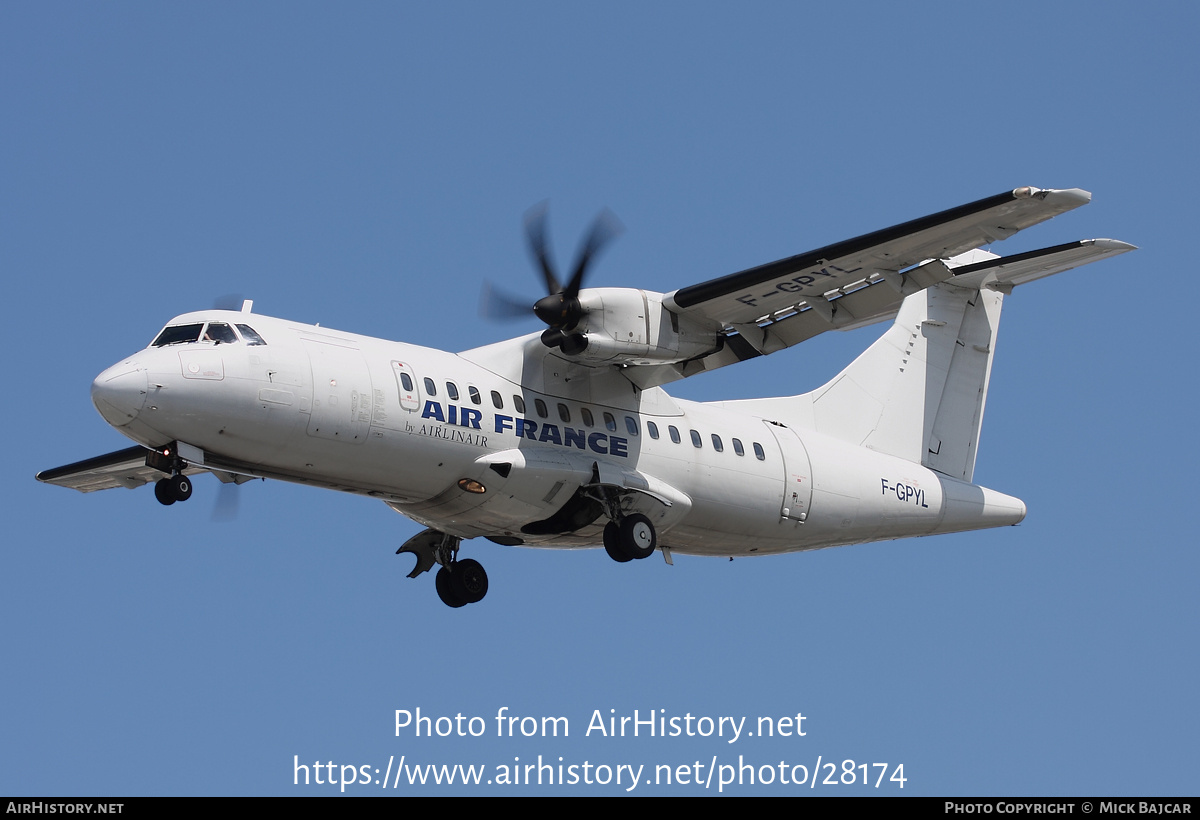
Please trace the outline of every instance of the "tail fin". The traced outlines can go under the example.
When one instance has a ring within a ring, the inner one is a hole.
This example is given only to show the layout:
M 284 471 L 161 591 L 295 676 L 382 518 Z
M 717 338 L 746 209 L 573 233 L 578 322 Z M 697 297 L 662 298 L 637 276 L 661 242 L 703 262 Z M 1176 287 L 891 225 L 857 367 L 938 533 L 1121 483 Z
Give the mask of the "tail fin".
M 954 277 L 905 298 L 890 329 L 834 379 L 817 390 L 796 397 L 731 403 L 846 441 L 921 464 L 940 473 L 968 483 L 972 481 L 1003 300 L 1014 286 L 1129 250 L 1135 246 L 1113 240 L 1097 238 L 1004 258 L 976 250 L 947 261 Z
M 810 405 L 812 426 L 821 433 L 927 466 L 946 475 L 971 482 L 1003 299 L 1002 292 L 966 289 L 942 283 L 908 297 L 904 301 L 891 328 L 837 377 L 814 392 L 797 397 L 800 408 Z

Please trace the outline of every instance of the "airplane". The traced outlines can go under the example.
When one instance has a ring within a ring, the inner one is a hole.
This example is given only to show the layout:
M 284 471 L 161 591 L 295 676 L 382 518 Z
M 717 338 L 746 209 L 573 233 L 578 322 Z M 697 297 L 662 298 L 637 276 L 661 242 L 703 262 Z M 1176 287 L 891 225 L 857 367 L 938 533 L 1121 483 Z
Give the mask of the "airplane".
M 151 483 L 164 506 L 190 499 L 193 475 L 208 471 L 227 484 L 275 478 L 372 497 L 427 527 L 396 550 L 416 556 L 412 579 L 438 565 L 434 586 L 443 603 L 456 608 L 482 600 L 489 588 L 479 561 L 458 557 L 462 541 L 482 537 L 501 545 L 558 548 L 600 546 L 617 563 L 661 555 L 755 556 L 1019 524 L 1027 513 L 1022 500 L 972 483 L 1002 303 L 1016 286 L 1136 248 L 1111 238 L 1083 240 L 1004 257 L 981 248 L 1091 201 L 1086 190 L 1021 188 L 665 294 L 630 288 L 583 288 L 584 272 L 615 231 L 606 216 L 594 223 L 568 281 L 561 282 L 547 246 L 544 208 L 526 219 L 527 240 L 548 292 L 531 309 L 547 330 L 456 354 L 260 315 L 247 300 L 239 310 L 214 309 L 177 315 L 144 348 L 100 373 L 91 386 L 92 401 L 103 418 L 136 446 L 37 474 L 37 480 L 86 492 Z M 787 348 L 829 330 L 854 328 L 890 319 L 892 323 L 879 339 L 827 384 L 799 396 L 702 402 L 673 399 L 663 385 Z

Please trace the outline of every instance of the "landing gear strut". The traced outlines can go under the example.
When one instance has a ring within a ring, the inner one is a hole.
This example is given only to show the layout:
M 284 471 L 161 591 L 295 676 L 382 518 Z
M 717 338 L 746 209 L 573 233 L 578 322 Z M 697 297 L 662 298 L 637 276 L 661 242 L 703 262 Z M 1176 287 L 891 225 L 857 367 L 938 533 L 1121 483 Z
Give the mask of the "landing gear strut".
M 188 500 L 192 494 L 192 481 L 182 473 L 189 465 L 177 454 L 174 444 L 148 452 L 146 456 L 146 465 L 169 475 L 171 477 L 158 480 L 155 484 L 154 492 L 157 500 L 165 506 Z
M 462 538 L 431 530 L 425 530 L 405 543 L 396 553 L 408 552 L 417 556 L 417 563 L 409 577 L 415 577 L 439 564 L 439 568 L 435 576 L 435 587 L 439 597 L 446 605 L 456 608 L 483 600 L 488 590 L 488 578 L 481 564 L 473 559 L 458 560 L 457 555 Z

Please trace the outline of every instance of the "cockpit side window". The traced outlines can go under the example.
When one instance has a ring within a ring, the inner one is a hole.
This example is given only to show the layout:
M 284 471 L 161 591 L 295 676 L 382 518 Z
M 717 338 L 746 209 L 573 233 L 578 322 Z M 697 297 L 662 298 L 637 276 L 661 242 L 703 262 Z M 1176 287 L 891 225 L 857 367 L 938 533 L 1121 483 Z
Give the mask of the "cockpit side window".
M 236 335 L 232 329 L 228 324 L 215 322 L 208 323 L 203 339 L 206 341 L 211 341 L 217 344 L 223 344 L 236 343 L 238 340 Z
M 199 340 L 203 324 L 199 323 L 189 324 L 166 327 L 153 342 L 151 346 L 156 347 L 195 342 Z
M 245 324 L 237 324 L 236 327 L 240 332 L 247 345 L 251 346 L 266 345 L 266 341 L 256 332 L 249 326 Z

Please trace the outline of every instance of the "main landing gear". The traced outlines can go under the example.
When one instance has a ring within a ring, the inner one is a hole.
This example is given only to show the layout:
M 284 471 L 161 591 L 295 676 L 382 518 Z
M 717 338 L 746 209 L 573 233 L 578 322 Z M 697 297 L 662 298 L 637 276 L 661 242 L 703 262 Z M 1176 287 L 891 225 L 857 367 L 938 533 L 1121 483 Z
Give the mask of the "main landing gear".
M 604 528 L 603 536 L 605 551 L 615 561 L 622 563 L 637 559 L 644 559 L 653 553 L 657 545 L 656 532 L 652 522 L 645 516 L 638 513 L 622 517 L 620 521 L 610 521 Z
M 602 504 L 609 521 L 603 529 L 603 543 L 606 552 L 611 559 L 619 563 L 624 563 L 649 557 L 657 547 L 657 535 L 654 525 L 648 517 L 640 513 L 627 513 L 622 509 L 620 492 L 613 487 L 600 484 L 598 468 L 593 467 L 593 486 L 596 492 L 591 497 Z
M 458 560 L 457 555 L 461 538 L 429 529 L 413 537 L 397 550 L 397 554 L 408 552 L 417 556 L 417 563 L 408 577 L 413 578 L 431 569 L 436 564 L 441 564 L 435 576 L 435 587 L 439 597 L 447 606 L 457 608 L 483 600 L 488 590 L 488 578 L 481 564 L 473 559 Z
M 480 601 L 486 595 L 488 588 L 488 578 L 481 564 L 473 559 L 467 559 L 460 561 L 454 561 L 440 568 L 435 577 L 435 587 L 440 598 L 446 605 L 455 608 Z

